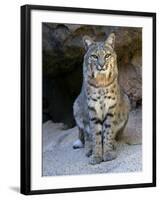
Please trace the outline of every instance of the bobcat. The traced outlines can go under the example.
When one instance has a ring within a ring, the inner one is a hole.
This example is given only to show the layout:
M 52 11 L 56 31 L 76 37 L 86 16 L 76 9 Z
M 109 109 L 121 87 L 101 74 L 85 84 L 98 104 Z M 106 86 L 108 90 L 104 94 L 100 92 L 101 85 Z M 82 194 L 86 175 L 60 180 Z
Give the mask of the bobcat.
M 111 33 L 108 37 L 105 42 L 94 42 L 90 37 L 86 36 L 83 37 L 83 42 L 86 50 L 86 54 L 84 55 L 83 70 L 83 83 L 82 87 L 81 92 L 75 101 L 73 107 L 75 120 L 79 130 L 79 139 L 73 144 L 73 148 L 80 148 L 85 146 L 86 150 L 86 154 L 89 158 L 89 164 L 97 164 L 103 161 L 109 161 L 115 159 L 117 155 L 116 152 L 116 144 L 115 140 L 117 136 L 117 134 L 123 130 L 127 122 L 129 114 L 130 106 L 129 100 L 126 94 L 123 93 L 118 83 L 118 79 L 117 56 L 114 50 L 115 38 L 115 34 Z

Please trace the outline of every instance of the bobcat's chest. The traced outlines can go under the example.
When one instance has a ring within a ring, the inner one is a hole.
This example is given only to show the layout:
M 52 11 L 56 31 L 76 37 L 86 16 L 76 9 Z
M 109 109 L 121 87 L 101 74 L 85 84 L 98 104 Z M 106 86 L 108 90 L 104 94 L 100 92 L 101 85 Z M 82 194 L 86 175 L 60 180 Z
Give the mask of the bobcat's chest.
M 91 90 L 89 94 L 87 100 L 88 98 L 88 105 L 89 109 L 94 109 L 96 113 L 97 116 L 101 119 L 103 119 L 106 115 L 108 112 L 110 106 L 114 103 L 114 99 L 111 99 L 109 95 L 108 94 L 108 89 L 106 88 L 96 88 L 93 90 Z

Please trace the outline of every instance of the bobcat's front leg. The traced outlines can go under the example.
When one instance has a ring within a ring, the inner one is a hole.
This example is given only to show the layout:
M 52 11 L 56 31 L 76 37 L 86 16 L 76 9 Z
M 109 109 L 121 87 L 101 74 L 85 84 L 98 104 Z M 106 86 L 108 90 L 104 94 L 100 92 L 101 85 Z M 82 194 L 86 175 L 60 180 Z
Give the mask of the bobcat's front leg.
M 102 126 L 101 122 L 98 118 L 94 117 L 93 116 L 90 120 L 90 128 L 92 136 L 92 156 L 91 154 L 89 163 L 95 165 L 93 164 L 98 164 L 103 161 L 102 152 Z
M 102 132 L 103 136 L 103 161 L 109 161 L 115 159 L 117 156 L 116 150 L 115 148 L 116 144 L 115 139 L 116 133 L 114 129 L 114 125 L 112 121 L 112 120 L 108 119 L 113 117 L 112 116 L 111 114 L 108 114 L 107 119 L 109 120 L 104 121 Z
M 88 134 L 87 132 L 85 135 L 85 144 L 86 156 L 89 157 L 92 155 L 92 138 L 90 133 Z

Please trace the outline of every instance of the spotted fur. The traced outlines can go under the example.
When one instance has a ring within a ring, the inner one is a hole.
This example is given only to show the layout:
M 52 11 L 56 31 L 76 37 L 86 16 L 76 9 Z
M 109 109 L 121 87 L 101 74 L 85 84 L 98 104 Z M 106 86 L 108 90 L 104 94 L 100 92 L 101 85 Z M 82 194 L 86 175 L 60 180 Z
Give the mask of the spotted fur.
M 79 138 L 73 146 L 75 148 L 79 148 L 85 146 L 86 150 L 86 155 L 91 157 L 89 163 L 94 164 L 99 163 L 103 161 L 108 161 L 116 158 L 116 146 L 115 139 L 119 131 L 121 131 L 125 126 L 127 122 L 129 114 L 129 102 L 128 98 L 122 91 L 118 83 L 118 79 L 117 56 L 114 50 L 115 36 L 112 32 L 105 42 L 94 42 L 90 37 L 86 36 L 83 39 L 84 44 L 86 49 L 86 54 L 84 55 L 83 72 L 83 84 L 81 92 L 74 103 L 73 109 L 76 122 L 79 129 Z

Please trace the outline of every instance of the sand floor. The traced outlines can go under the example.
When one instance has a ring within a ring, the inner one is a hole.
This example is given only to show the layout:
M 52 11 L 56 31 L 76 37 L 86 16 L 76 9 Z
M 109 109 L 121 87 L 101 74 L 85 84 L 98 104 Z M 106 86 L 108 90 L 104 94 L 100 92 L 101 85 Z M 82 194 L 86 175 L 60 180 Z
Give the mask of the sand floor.
M 118 157 L 114 160 L 106 162 L 101 163 L 96 165 L 92 165 L 88 164 L 88 157 L 85 156 L 85 149 L 83 148 L 74 150 L 72 147 L 73 143 L 77 138 L 78 132 L 77 126 L 71 129 L 65 130 L 62 123 L 54 123 L 50 121 L 43 124 L 43 164 L 42 175 L 45 176 L 73 175 L 78 174 L 87 174 L 106 173 L 129 172 L 137 172 L 142 170 L 142 144 L 133 145 L 129 145 L 122 141 L 118 143 L 117 148 L 118 153 Z

